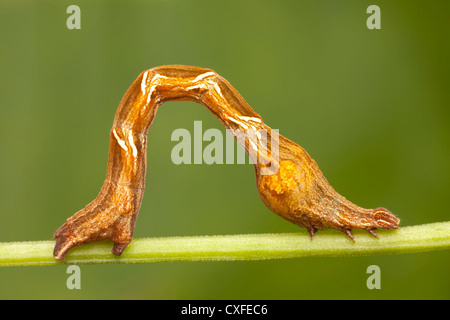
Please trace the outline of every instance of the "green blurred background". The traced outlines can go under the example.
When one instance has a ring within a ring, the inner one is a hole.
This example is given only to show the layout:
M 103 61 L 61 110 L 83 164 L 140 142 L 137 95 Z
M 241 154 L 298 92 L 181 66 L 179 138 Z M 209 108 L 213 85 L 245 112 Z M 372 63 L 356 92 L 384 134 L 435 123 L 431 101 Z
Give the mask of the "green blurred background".
M 404 226 L 449 220 L 450 104 L 450 26 L 448 1 L 216 1 L 4 1 L 0 2 L 0 241 L 47 240 L 66 219 L 96 197 L 105 177 L 109 142 L 109 132 L 117 106 L 123 94 L 141 71 L 163 64 L 184 64 L 212 68 L 232 83 L 267 124 L 306 149 L 338 192 L 363 207 L 385 206 L 400 217 Z M 255 262 L 194 262 L 129 265 L 81 265 L 82 290 L 66 289 L 66 266 L 0 268 L 0 298 L 7 299 L 345 299 L 450 299 L 450 251 L 428 253 L 344 258 L 309 258 Z M 290 232 L 305 231 L 270 212 L 258 197 L 252 165 L 174 165 L 171 161 L 171 133 L 178 128 L 193 130 L 193 120 L 203 120 L 203 129 L 216 128 L 224 131 L 219 122 L 202 106 L 191 102 L 169 102 L 161 107 L 149 134 L 147 189 L 135 230 L 135 237 Z M 381 267 L 381 290 L 368 290 L 366 268 L 373 263 Z M 66 9 L 71 3 L 81 7 L 81 30 L 68 30 Z M 381 7 L 381 31 L 366 28 L 367 7 L 372 4 Z

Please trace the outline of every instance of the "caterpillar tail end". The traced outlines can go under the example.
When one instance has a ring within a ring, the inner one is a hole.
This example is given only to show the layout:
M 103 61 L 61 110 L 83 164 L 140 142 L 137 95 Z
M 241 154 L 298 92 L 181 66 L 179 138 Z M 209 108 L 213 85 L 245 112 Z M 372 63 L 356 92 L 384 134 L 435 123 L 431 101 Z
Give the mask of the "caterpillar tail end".
M 396 229 L 398 228 L 400 223 L 400 219 L 387 209 L 380 207 L 379 208 L 373 209 L 373 219 L 375 222 L 377 227 L 378 227 L 386 229 Z
M 67 254 L 70 249 L 77 245 L 76 241 L 74 241 L 70 234 L 70 232 L 67 228 L 65 224 L 64 224 L 55 232 L 54 237 L 56 238 L 56 242 L 53 253 L 54 258 L 60 261 L 64 261 L 65 258 Z

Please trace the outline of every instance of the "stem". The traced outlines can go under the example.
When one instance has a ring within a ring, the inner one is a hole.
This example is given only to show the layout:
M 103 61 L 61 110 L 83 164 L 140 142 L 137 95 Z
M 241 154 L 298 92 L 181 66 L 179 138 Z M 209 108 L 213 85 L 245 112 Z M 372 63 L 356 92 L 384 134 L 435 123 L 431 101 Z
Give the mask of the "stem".
M 415 226 L 405 227 L 395 230 L 378 230 L 379 240 L 362 231 L 355 232 L 355 244 L 338 232 L 319 232 L 311 242 L 307 233 L 257 234 L 221 236 L 176 237 L 162 238 L 143 238 L 133 240 L 121 256 L 114 256 L 111 252 L 112 242 L 106 241 L 88 244 L 72 249 L 64 262 L 57 261 L 52 255 L 55 241 L 41 241 L 0 243 L 0 266 L 23 266 L 73 264 L 137 263 L 142 263 L 172 261 L 197 261 L 206 260 L 211 261 L 256 260 L 279 259 L 313 256 L 346 256 L 392 254 L 450 249 L 450 222 L 442 222 Z

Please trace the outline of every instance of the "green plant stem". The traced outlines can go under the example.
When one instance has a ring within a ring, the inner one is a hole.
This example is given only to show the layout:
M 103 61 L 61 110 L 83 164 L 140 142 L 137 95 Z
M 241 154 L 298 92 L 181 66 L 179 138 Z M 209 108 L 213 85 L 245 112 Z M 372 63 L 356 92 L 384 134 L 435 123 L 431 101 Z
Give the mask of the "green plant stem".
M 88 244 L 71 249 L 64 262 L 57 261 L 52 255 L 55 241 L 41 241 L 0 243 L 0 266 L 19 266 L 77 264 L 134 263 L 142 263 L 172 261 L 199 261 L 203 260 L 214 261 L 253 260 L 281 259 L 314 256 L 347 256 L 393 254 L 450 249 L 450 222 L 442 222 L 417 226 L 403 227 L 397 230 L 378 230 L 379 239 L 375 239 L 367 233 L 362 231 L 355 231 L 355 244 L 340 232 L 326 231 L 317 233 L 311 242 L 308 233 L 261 234 L 156 238 L 146 238 L 134 239 L 121 256 L 115 256 L 111 253 L 112 243 L 108 241 Z

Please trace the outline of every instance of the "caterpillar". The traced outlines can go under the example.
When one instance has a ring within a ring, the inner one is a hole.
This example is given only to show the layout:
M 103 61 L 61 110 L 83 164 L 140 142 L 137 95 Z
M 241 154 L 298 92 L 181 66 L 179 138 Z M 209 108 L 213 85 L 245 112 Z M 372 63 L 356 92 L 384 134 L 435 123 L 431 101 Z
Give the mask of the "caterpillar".
M 330 185 L 316 163 L 302 147 L 268 127 L 231 84 L 211 69 L 179 65 L 170 65 L 152 68 L 141 73 L 125 93 L 116 112 L 110 135 L 109 157 L 105 181 L 97 197 L 84 208 L 73 215 L 53 234 L 56 239 L 53 256 L 62 261 L 70 249 L 85 243 L 109 239 L 113 241 L 112 254 L 121 255 L 132 239 L 134 228 L 143 197 L 145 187 L 147 138 L 149 129 L 153 122 L 160 105 L 167 101 L 177 101 L 188 100 L 202 104 L 238 139 L 238 133 L 245 134 L 247 139 L 239 139 L 240 143 L 254 163 L 257 189 L 262 200 L 268 208 L 281 217 L 308 230 L 311 240 L 317 231 L 332 228 L 342 231 L 354 242 L 354 237 L 351 230 L 355 228 L 365 230 L 378 239 L 375 228 L 397 229 L 399 225 L 400 219 L 385 208 L 365 209 L 354 204 L 336 192 Z

